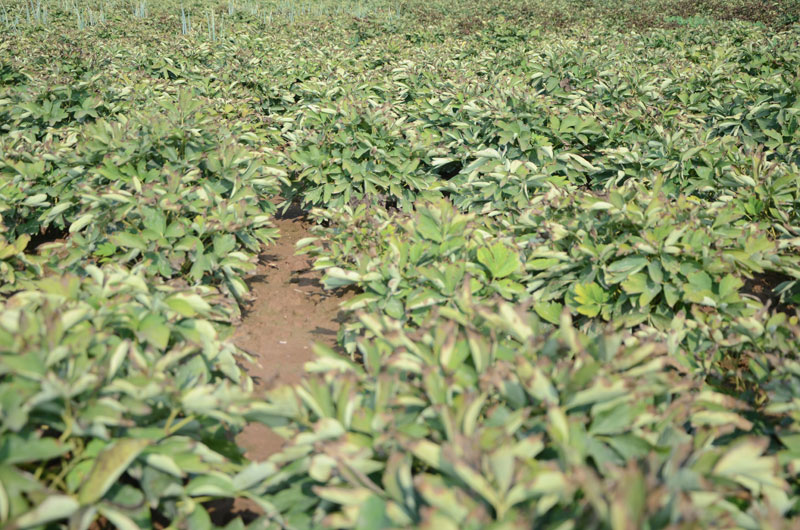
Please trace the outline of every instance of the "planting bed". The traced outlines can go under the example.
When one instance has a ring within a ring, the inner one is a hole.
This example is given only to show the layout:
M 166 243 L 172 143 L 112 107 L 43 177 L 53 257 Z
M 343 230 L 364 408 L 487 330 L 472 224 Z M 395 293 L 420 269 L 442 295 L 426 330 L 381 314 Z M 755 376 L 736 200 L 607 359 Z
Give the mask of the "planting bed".
M 476 1 L 368 0 L 181 2 L 172 0 L 5 0 L 0 6 L 0 528 L 46 528 L 430 528 L 792 528 L 800 525 L 800 253 L 800 3 L 796 0 Z

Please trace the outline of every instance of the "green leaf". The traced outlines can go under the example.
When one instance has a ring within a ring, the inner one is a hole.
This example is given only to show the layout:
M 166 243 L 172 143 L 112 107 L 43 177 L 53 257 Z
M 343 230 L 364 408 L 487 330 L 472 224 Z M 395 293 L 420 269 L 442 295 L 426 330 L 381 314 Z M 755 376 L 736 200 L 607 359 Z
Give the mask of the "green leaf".
M 147 250 L 147 245 L 145 241 L 141 236 L 127 232 L 118 232 L 111 235 L 109 239 L 113 244 L 119 247 L 137 249 L 143 251 Z
M 413 455 L 424 462 L 427 465 L 437 469 L 441 467 L 442 450 L 441 446 L 427 440 L 419 440 L 411 444 L 410 449 Z
M 275 464 L 267 461 L 261 462 L 252 462 L 243 470 L 236 475 L 233 479 L 233 486 L 238 490 L 242 490 L 249 489 L 273 475 L 277 472 L 277 468 Z
M 10 512 L 10 505 L 8 493 L 2 481 L 0 481 L 0 523 L 8 520 Z
M 575 301 L 581 304 L 575 309 L 580 313 L 593 318 L 599 314 L 603 305 L 609 300 L 610 296 L 597 284 L 593 282 L 588 284 L 576 284 L 574 287 L 575 297 Z
M 53 438 L 34 438 L 12 434 L 4 434 L 0 449 L 0 462 L 7 464 L 16 464 L 28 462 L 45 461 L 55 458 L 71 450 L 72 446 L 65 443 L 61 443 L 57 440 Z
M 97 247 L 94 253 L 96 256 L 105 257 L 111 256 L 115 254 L 117 250 L 116 246 L 110 242 L 106 242 L 97 246 Z
M 219 473 L 199 476 L 191 480 L 186 487 L 186 493 L 193 496 L 209 496 L 230 497 L 235 496 L 236 488 L 231 478 L 223 474 Z
M 659 262 L 653 261 L 648 263 L 648 272 L 651 279 L 654 283 L 659 284 L 663 283 L 664 279 L 664 275 L 663 270 Z
M 644 274 L 639 273 L 628 276 L 621 284 L 624 291 L 629 294 L 638 294 L 646 291 L 647 287 L 648 276 Z
M 744 284 L 741 280 L 735 277 L 728 273 L 721 281 L 719 285 L 719 294 L 720 298 L 724 300 L 729 298 L 731 295 L 735 295 Z
M 768 440 L 752 438 L 739 442 L 726 452 L 717 462 L 713 469 L 713 473 L 719 476 L 727 477 L 738 482 L 748 489 L 754 490 L 754 482 L 770 486 L 782 488 L 786 486 L 785 481 L 777 475 L 778 463 L 774 456 L 762 456 L 768 444 Z
M 569 425 L 566 414 L 560 407 L 554 406 L 550 406 L 547 411 L 548 425 L 548 431 L 550 435 L 557 444 L 564 447 L 568 446 L 570 439 Z
M 674 307 L 680 298 L 680 294 L 678 290 L 674 285 L 670 284 L 664 284 L 664 292 L 666 301 L 669 307 Z
M 490 247 L 485 247 L 478 249 L 477 256 L 478 261 L 488 269 L 494 279 L 498 279 L 503 278 L 513 273 L 519 268 L 521 264 L 517 253 L 507 247 L 502 242 L 498 242 Z
M 196 504 L 194 509 L 187 519 L 187 528 L 191 528 L 193 530 L 210 530 L 215 528 L 208 513 L 203 505 L 199 504 Z
M 94 218 L 94 213 L 86 213 L 80 217 L 74 222 L 70 225 L 69 232 L 71 234 L 79 231 L 90 223 L 91 223 Z
M 373 494 L 362 504 L 359 510 L 358 517 L 355 528 L 359 530 L 370 530 L 378 528 L 386 528 L 391 526 L 391 522 L 386 516 L 386 501 Z
M 443 242 L 443 236 L 440 228 L 436 220 L 427 215 L 422 214 L 417 220 L 416 227 L 420 234 L 427 239 L 439 243 Z
M 140 527 L 130 518 L 119 510 L 112 508 L 106 504 L 100 506 L 98 511 L 102 515 L 119 530 L 138 530 Z
M 29 196 L 21 203 L 25 206 L 40 206 L 48 204 L 47 199 L 48 197 L 46 193 L 40 193 L 33 195 Z
M 704 271 L 698 271 L 688 276 L 689 285 L 693 288 L 698 291 L 705 291 L 710 292 L 713 286 L 712 278 Z
M 561 260 L 557 258 L 540 258 L 526 262 L 526 268 L 532 270 L 540 271 L 541 270 L 547 270 L 561 263 Z
M 336 288 L 353 284 L 361 281 L 361 275 L 354 271 L 345 270 L 339 267 L 331 267 L 326 272 L 323 282 L 326 287 L 330 289 Z
M 41 503 L 31 510 L 16 519 L 12 527 L 23 529 L 40 526 L 52 522 L 68 518 L 80 508 L 80 504 L 74 497 L 65 495 L 48 495 Z
M 233 250 L 236 246 L 235 236 L 231 234 L 225 234 L 223 235 L 218 235 L 213 238 L 213 247 L 214 255 L 220 258 L 225 256 Z
M 539 316 L 548 322 L 555 324 L 559 324 L 563 307 L 563 305 L 556 302 L 543 302 L 539 301 L 534 303 L 534 310 Z
M 186 317 L 192 317 L 198 314 L 204 314 L 211 310 L 211 305 L 200 296 L 196 294 L 188 293 L 176 293 L 165 300 L 166 304 L 174 311 Z
M 160 350 L 165 350 L 168 344 L 170 336 L 170 329 L 166 324 L 166 319 L 161 315 L 153 313 L 149 313 L 139 324 L 138 331 L 145 339 Z
M 608 267 L 608 271 L 615 274 L 616 277 L 621 278 L 638 272 L 647 266 L 648 262 L 647 258 L 640 256 L 630 256 L 611 263 Z
M 143 208 L 143 224 L 145 228 L 154 232 L 159 235 L 164 235 L 166 231 L 166 218 L 162 212 L 153 208 Z
M 129 438 L 116 441 L 102 451 L 96 458 L 92 469 L 77 495 L 81 506 L 92 504 L 101 499 L 109 489 L 120 477 L 145 447 L 150 444 L 150 440 Z

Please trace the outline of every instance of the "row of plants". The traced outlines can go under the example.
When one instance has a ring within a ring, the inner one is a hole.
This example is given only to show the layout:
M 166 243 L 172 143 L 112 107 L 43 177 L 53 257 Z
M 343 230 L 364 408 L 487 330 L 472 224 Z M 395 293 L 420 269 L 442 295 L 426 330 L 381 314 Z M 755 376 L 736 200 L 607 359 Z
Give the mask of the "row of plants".
M 258 254 L 279 235 L 270 221 L 276 209 L 274 201 L 286 173 L 272 162 L 274 158 L 245 123 L 229 122 L 190 88 L 149 101 L 150 110 L 131 101 L 123 87 L 106 84 L 102 75 L 88 75 L 83 81 L 36 92 L 33 76 L 10 75 L 0 112 L 3 117 L 3 154 L 0 163 L 0 266 L 2 273 L 0 312 L 0 448 L 0 519 L 4 528 L 89 528 L 100 523 L 118 528 L 182 527 L 212 528 L 210 500 L 226 496 L 247 497 L 271 515 L 276 510 L 258 494 L 263 479 L 275 473 L 275 465 L 246 461 L 231 437 L 246 424 L 256 402 L 253 384 L 241 366 L 252 359 L 235 347 L 230 337 L 249 293 L 245 278 L 255 270 Z
M 444 57 L 394 63 L 391 69 L 367 62 L 355 81 L 339 75 L 293 83 L 296 100 L 281 100 L 280 113 L 295 110 L 296 122 L 315 124 L 308 141 L 294 129 L 288 134 L 297 182 L 319 224 L 298 248 L 313 257 L 327 287 L 355 286 L 361 292 L 343 306 L 351 315 L 338 337 L 350 360 L 321 347 L 304 383 L 269 395 L 274 416 L 265 421 L 289 443 L 282 455 L 302 456 L 295 481 L 273 490 L 294 497 L 300 508 L 285 512 L 303 527 L 550 528 L 782 527 L 797 524 L 796 433 L 797 269 L 797 79 L 782 68 L 798 61 L 787 33 L 768 42 L 787 63 L 766 65 L 765 42 L 753 43 L 732 24 L 716 31 L 656 30 L 638 34 L 591 28 L 573 40 L 568 28 L 557 40 L 524 26 L 508 32 L 483 21 L 480 29 L 504 34 L 504 39 L 466 35 Z M 403 148 L 413 166 L 393 169 L 397 189 L 366 188 L 352 159 L 365 132 L 376 142 L 367 163 L 387 164 L 394 149 Z M 327 175 L 330 195 L 319 198 L 320 175 Z M 352 121 L 352 99 L 365 106 L 357 123 Z M 436 179 L 425 195 L 417 184 L 421 177 Z M 413 144 L 425 146 L 427 156 L 413 154 Z M 397 52 L 388 45 L 376 51 L 390 57 Z M 416 43 L 437 40 L 430 33 Z
M 378 312 L 362 313 L 359 318 L 369 334 L 357 343 L 364 362 L 351 362 L 332 352 L 322 352 L 303 384 L 271 394 L 274 416 L 267 422 L 292 441 L 285 453 L 299 459 L 291 466 L 298 480 L 288 487 L 299 501 L 287 511 L 307 517 L 300 527 L 374 528 L 378 527 L 471 528 L 564 527 L 658 528 L 719 525 L 724 527 L 753 528 L 792 526 L 797 507 L 796 457 L 796 325 L 784 322 L 780 334 L 750 329 L 751 342 L 741 361 L 752 366 L 745 377 L 763 396 L 759 406 L 703 384 L 704 374 L 683 369 L 674 360 L 681 355 L 695 357 L 693 350 L 668 351 L 665 342 L 602 329 L 581 333 L 565 312 L 556 327 L 542 322 L 528 307 L 474 299 L 466 283 L 453 307 L 438 308 L 423 324 L 410 326 Z
M 316 228 L 319 235 L 300 242 L 316 259 L 315 266 L 326 271 L 324 282 L 329 288 L 356 284 L 363 293 L 346 304 L 353 309 L 368 308 L 386 311 L 392 318 L 415 320 L 425 317 L 433 306 L 449 303 L 458 291 L 458 285 L 467 275 L 472 292 L 484 297 L 496 294 L 510 301 L 534 300 L 536 309 L 544 319 L 556 323 L 565 304 L 573 316 L 598 317 L 628 329 L 645 322 L 665 329 L 677 314 L 699 304 L 731 317 L 749 315 L 762 308 L 762 301 L 753 295 L 741 296 L 746 281 L 770 273 L 787 279 L 770 302 L 797 303 L 797 238 L 782 242 L 771 240 L 764 226 L 742 221 L 745 216 L 729 203 L 705 204 L 682 196 L 672 201 L 658 191 L 631 185 L 612 191 L 608 198 L 577 191 L 565 192 L 556 189 L 532 199 L 530 207 L 511 217 L 500 212 L 490 218 L 460 213 L 447 201 L 420 207 L 411 215 L 389 214 L 374 205 L 334 213 L 317 212 L 330 226 Z

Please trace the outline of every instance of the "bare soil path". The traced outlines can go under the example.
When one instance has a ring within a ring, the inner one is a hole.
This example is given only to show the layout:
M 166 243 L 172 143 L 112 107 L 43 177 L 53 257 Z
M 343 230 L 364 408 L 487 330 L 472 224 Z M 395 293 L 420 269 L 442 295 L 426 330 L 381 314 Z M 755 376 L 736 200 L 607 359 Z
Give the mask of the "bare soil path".
M 295 255 L 297 241 L 311 235 L 309 231 L 311 225 L 298 207 L 294 206 L 274 222 L 280 230 L 280 237 L 276 244 L 267 248 L 260 260 L 258 274 L 249 282 L 254 299 L 243 315 L 243 321 L 234 335 L 235 344 L 255 357 L 258 365 L 246 367 L 259 388 L 270 388 L 276 385 L 298 383 L 302 377 L 304 364 L 313 358 L 312 346 L 315 341 L 334 346 L 339 325 L 339 303 L 343 300 L 342 294 L 324 290 L 320 282 L 321 273 L 313 270 L 311 259 L 304 255 Z M 281 449 L 283 440 L 262 425 L 249 425 L 237 438 L 239 445 L 245 448 L 247 457 L 252 460 L 262 460 Z
M 296 384 L 301 380 L 304 364 L 313 359 L 312 345 L 317 341 L 335 347 L 340 321 L 339 305 L 346 297 L 346 293 L 326 291 L 320 283 L 322 273 L 312 270 L 312 260 L 304 255 L 295 255 L 297 241 L 310 235 L 311 225 L 300 208 L 293 206 L 284 214 L 276 217 L 275 224 L 280 229 L 280 238 L 261 255 L 257 275 L 248 281 L 254 300 L 244 311 L 243 320 L 235 332 L 234 342 L 253 357 L 257 363 L 245 367 L 259 389 L 268 389 L 281 384 Z M 236 438 L 237 444 L 245 450 L 245 456 L 251 461 L 262 461 L 281 449 L 284 440 L 263 425 L 249 424 Z M 244 499 L 224 499 L 211 502 L 207 506 L 214 524 L 223 525 L 239 516 L 247 524 L 259 516 L 260 510 L 252 501 Z

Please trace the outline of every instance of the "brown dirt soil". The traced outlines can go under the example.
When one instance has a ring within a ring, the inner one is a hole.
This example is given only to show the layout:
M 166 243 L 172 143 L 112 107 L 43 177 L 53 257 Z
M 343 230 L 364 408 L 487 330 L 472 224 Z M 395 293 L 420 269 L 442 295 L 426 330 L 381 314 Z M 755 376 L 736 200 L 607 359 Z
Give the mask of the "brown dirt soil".
M 234 336 L 234 343 L 256 359 L 257 363 L 246 368 L 258 387 L 268 389 L 280 384 L 296 384 L 302 377 L 304 364 L 313 358 L 312 346 L 316 341 L 335 347 L 340 321 L 339 305 L 347 295 L 341 292 L 326 291 L 321 284 L 321 272 L 312 270 L 312 261 L 307 255 L 295 255 L 295 245 L 301 239 L 310 236 L 311 225 L 298 207 L 293 206 L 287 213 L 277 218 L 275 222 L 282 235 L 275 245 L 268 247 L 260 259 L 258 274 L 249 281 L 254 300 L 244 313 L 242 322 Z M 246 456 L 253 460 L 263 460 L 281 448 L 282 440 L 263 426 L 249 426 L 237 439 L 240 445 L 246 449 Z
M 294 206 L 285 214 L 277 217 L 275 223 L 281 234 L 280 239 L 261 256 L 257 275 L 248 281 L 254 301 L 245 309 L 242 322 L 234 336 L 235 344 L 255 358 L 256 364 L 245 367 L 259 388 L 268 389 L 278 385 L 298 383 L 302 377 L 304 364 L 313 359 L 312 347 L 315 341 L 335 347 L 337 333 L 341 321 L 339 305 L 348 295 L 343 291 L 325 291 L 320 282 L 322 274 L 312 269 L 312 260 L 304 255 L 295 255 L 295 244 L 302 238 L 309 237 L 311 224 L 298 207 Z M 237 437 L 237 442 L 249 460 L 262 461 L 279 450 L 285 441 L 265 426 L 251 423 Z M 224 523 L 241 516 L 244 522 L 253 521 L 259 511 L 255 504 L 242 499 L 211 502 L 208 507 L 214 523 Z
M 750 279 L 745 278 L 742 292 L 753 296 L 772 309 L 792 314 L 798 309 L 792 304 L 782 303 L 779 296 L 774 291 L 780 284 L 786 281 L 791 281 L 793 278 L 787 275 L 773 271 L 764 271 L 766 272 L 754 274 Z

